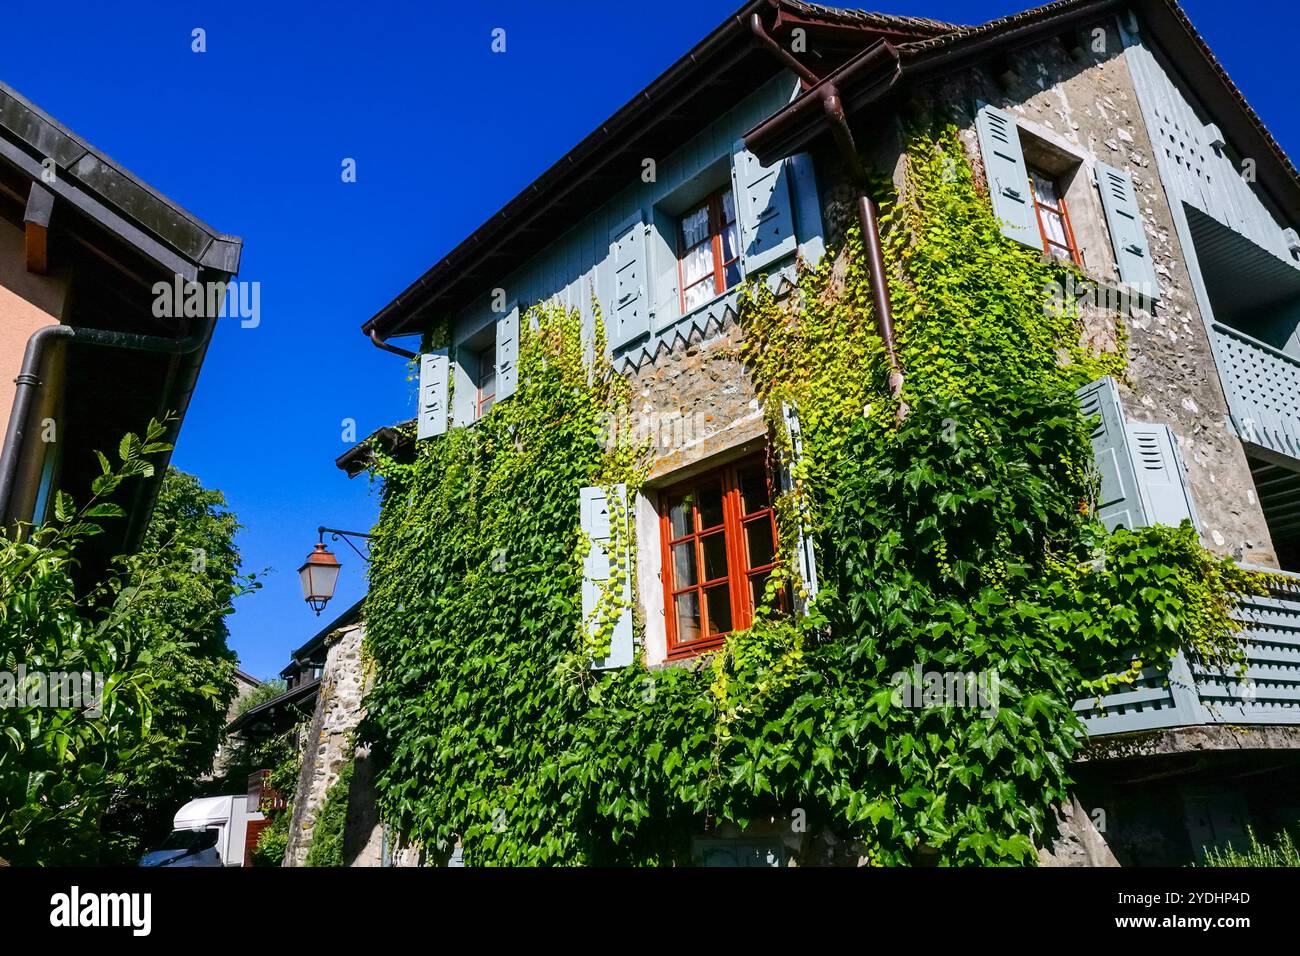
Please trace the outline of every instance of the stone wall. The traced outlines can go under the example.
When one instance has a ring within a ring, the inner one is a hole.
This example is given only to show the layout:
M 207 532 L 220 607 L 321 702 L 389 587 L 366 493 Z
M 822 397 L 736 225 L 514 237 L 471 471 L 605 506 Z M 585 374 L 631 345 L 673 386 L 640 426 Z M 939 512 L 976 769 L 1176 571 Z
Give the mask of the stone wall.
M 284 866 L 302 866 L 310 849 L 313 827 L 327 794 L 343 768 L 354 755 L 354 733 L 363 714 L 362 701 L 369 682 L 361 651 L 364 635 L 364 625 L 353 625 L 332 635 L 311 724 L 305 736 L 305 747 L 292 816 Z M 354 815 L 360 820 L 373 813 L 373 798 L 367 800 L 371 775 L 366 754 L 359 754 L 351 791 L 362 791 L 361 799 L 349 800 L 348 829 L 353 830 Z M 345 834 L 345 854 L 350 845 L 358 857 L 357 865 L 378 865 L 378 847 L 352 833 L 351 845 Z
M 1241 444 L 1227 420 L 1228 409 L 1166 193 L 1157 171 L 1151 143 L 1117 29 L 1108 20 L 1104 37 L 1093 37 L 1073 54 L 1056 39 L 1016 52 L 1013 70 L 994 77 L 991 69 L 980 67 L 955 76 L 933 91 L 958 124 L 979 176 L 983 174 L 972 109 L 977 102 L 987 102 L 1011 111 L 1032 135 L 1083 160 L 1079 174 L 1067 195 L 1088 274 L 1104 285 L 1115 285 L 1119 278 L 1091 171 L 1098 160 L 1131 173 L 1143 210 L 1144 225 L 1161 291 L 1161 301 L 1150 310 L 1134 308 L 1127 317 L 1129 367 L 1121 388 L 1129 420 L 1168 424 L 1177 435 L 1208 548 L 1252 562 L 1275 566 L 1277 561 Z

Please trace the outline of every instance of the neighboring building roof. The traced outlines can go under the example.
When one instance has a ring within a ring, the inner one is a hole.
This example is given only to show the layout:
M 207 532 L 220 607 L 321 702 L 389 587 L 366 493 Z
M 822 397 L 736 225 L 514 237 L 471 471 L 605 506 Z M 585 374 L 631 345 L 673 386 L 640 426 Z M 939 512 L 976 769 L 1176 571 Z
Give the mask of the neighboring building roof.
M 367 336 L 374 330 L 382 337 L 421 332 L 431 316 L 451 314 L 523 261 L 553 242 L 555 236 L 588 215 L 594 205 L 613 195 L 639 173 L 643 157 L 657 154 L 664 143 L 678 143 L 716 117 L 717 102 L 736 102 L 785 67 L 755 40 L 749 19 L 754 13 L 775 15 L 769 28 L 776 37 L 798 26 L 827 32 L 826 39 L 814 45 L 831 68 L 858 51 L 871 35 L 901 42 L 948 33 L 953 27 L 940 21 L 839 9 L 793 0 L 751 0 L 678 60 L 362 326 Z M 535 224 L 545 215 L 545 228 Z
M 296 663 L 324 661 L 320 654 L 326 647 L 328 638 L 335 632 L 343 628 L 356 623 L 361 619 L 361 611 L 365 601 L 364 597 L 357 601 L 325 626 L 307 642 L 291 653 L 292 663 L 281 672 L 282 677 L 293 670 Z
M 226 730 L 228 734 L 248 728 L 252 725 L 264 720 L 273 720 L 279 711 L 291 705 L 299 705 L 314 698 L 319 689 L 320 677 L 298 685 L 271 699 L 248 709 L 228 723 Z
M 6 84 L 0 82 L 0 156 L 39 178 L 42 159 L 54 159 L 58 176 L 53 183 L 41 181 L 48 188 L 157 261 L 169 267 L 178 256 L 191 268 L 172 270 L 191 277 L 197 266 L 234 275 L 238 270 L 243 240 L 217 231 L 96 149 Z
M 355 477 L 368 469 L 373 461 L 373 448 L 378 447 L 390 455 L 395 455 L 412 445 L 415 439 L 414 426 L 416 420 L 410 419 L 392 426 L 383 426 L 336 458 L 335 463 L 337 467 L 346 472 L 349 478 Z
M 263 682 L 239 669 L 235 669 L 235 677 L 236 683 L 241 683 L 251 688 L 260 687 Z

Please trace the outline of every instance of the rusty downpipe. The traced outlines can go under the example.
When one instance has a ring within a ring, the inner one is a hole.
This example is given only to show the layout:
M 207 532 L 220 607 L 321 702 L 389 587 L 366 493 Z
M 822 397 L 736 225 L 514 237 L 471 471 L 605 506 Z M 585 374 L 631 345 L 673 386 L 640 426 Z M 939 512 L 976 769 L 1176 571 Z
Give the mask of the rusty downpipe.
M 403 357 L 409 360 L 414 359 L 418 357 L 418 353 L 392 345 L 381 338 L 377 328 L 372 327 L 369 331 L 369 338 L 376 347 L 383 350 Z
M 751 29 L 760 42 L 801 78 L 801 82 L 811 95 L 820 99 L 834 140 L 848 169 L 856 191 L 856 207 L 864 242 L 878 334 L 882 342 L 890 370 L 889 385 L 892 395 L 900 401 L 898 415 L 900 421 L 907 413 L 907 406 L 901 402 L 904 374 L 897 353 L 877 207 L 868 190 L 866 172 L 849 125 L 838 90 L 833 82 L 819 78 L 784 48 L 767 32 L 758 13 L 753 13 L 750 21 Z

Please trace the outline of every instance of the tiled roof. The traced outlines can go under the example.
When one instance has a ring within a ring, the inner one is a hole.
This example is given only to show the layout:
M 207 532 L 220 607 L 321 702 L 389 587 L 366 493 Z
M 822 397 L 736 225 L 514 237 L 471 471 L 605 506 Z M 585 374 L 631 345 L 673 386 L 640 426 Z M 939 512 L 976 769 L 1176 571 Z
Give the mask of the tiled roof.
M 914 31 L 928 31 L 937 34 L 944 34 L 962 28 L 954 24 L 928 18 L 884 14 L 855 9 L 846 9 L 795 0 L 780 0 L 779 8 L 812 17 L 829 20 L 836 20 L 872 28 L 889 29 L 902 29 Z

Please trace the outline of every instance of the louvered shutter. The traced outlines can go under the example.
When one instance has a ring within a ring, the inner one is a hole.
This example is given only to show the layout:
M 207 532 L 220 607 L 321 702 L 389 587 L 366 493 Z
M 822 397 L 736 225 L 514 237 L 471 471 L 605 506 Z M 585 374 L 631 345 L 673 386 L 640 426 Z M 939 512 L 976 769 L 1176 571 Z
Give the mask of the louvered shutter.
M 1104 377 L 1078 390 L 1076 394 L 1084 417 L 1097 418 L 1091 437 L 1094 454 L 1101 481 L 1096 516 L 1110 530 L 1120 526 L 1132 529 L 1147 524 L 1122 405 L 1115 380 L 1110 377 Z
M 784 159 L 771 166 L 763 166 L 755 155 L 738 142 L 733 157 L 733 191 L 740 237 L 741 264 L 744 274 L 749 275 L 795 252 L 797 240 L 795 233 L 788 168 Z
M 825 252 L 820 194 L 818 188 L 815 168 L 811 155 L 807 153 L 799 153 L 791 156 L 788 161 L 788 172 L 795 210 L 796 230 L 800 253 L 804 261 L 811 265 L 818 264 Z
M 616 349 L 650 332 L 650 316 L 646 281 L 647 269 L 644 222 L 639 211 L 635 216 L 612 231 L 610 239 L 610 256 L 614 272 L 614 301 L 609 332 L 611 346 Z
M 422 354 L 420 358 L 417 433 L 419 440 L 444 434 L 448 429 L 449 355 L 447 348 Z
M 1037 249 L 1042 249 L 1043 242 L 1032 200 L 1028 174 L 1014 117 L 1005 111 L 985 104 L 977 113 L 976 124 L 994 215 L 999 218 L 1003 235 Z
M 1132 180 L 1129 173 L 1099 162 L 1096 168 L 1097 182 L 1119 270 L 1121 280 L 1152 301 L 1159 297 L 1156 275 L 1142 221 L 1140 208 Z
M 496 320 L 495 360 L 496 370 L 496 391 L 494 401 L 499 402 L 515 393 L 518 383 L 518 360 L 520 329 L 520 311 L 517 304 L 512 304 L 506 312 Z
M 592 619 L 605 584 L 617 569 L 623 579 L 623 606 L 614 627 L 608 656 L 602 660 L 592 661 L 590 667 L 595 670 L 615 669 L 632 664 L 633 640 L 631 594 L 631 563 L 627 547 L 619 554 L 610 554 L 612 514 L 606 488 L 592 486 L 580 489 L 580 528 L 592 543 L 584 562 L 582 586 L 582 611 L 584 628 L 592 635 L 596 624 Z M 612 489 L 619 506 L 617 511 L 624 516 L 624 524 L 620 531 L 622 542 L 629 541 L 629 529 L 626 524 L 627 485 L 619 484 Z
M 1130 423 L 1127 427 L 1148 523 L 1177 527 L 1185 519 L 1190 519 L 1193 525 L 1199 528 L 1199 522 L 1186 477 L 1186 472 L 1173 431 L 1166 425 L 1139 423 Z

